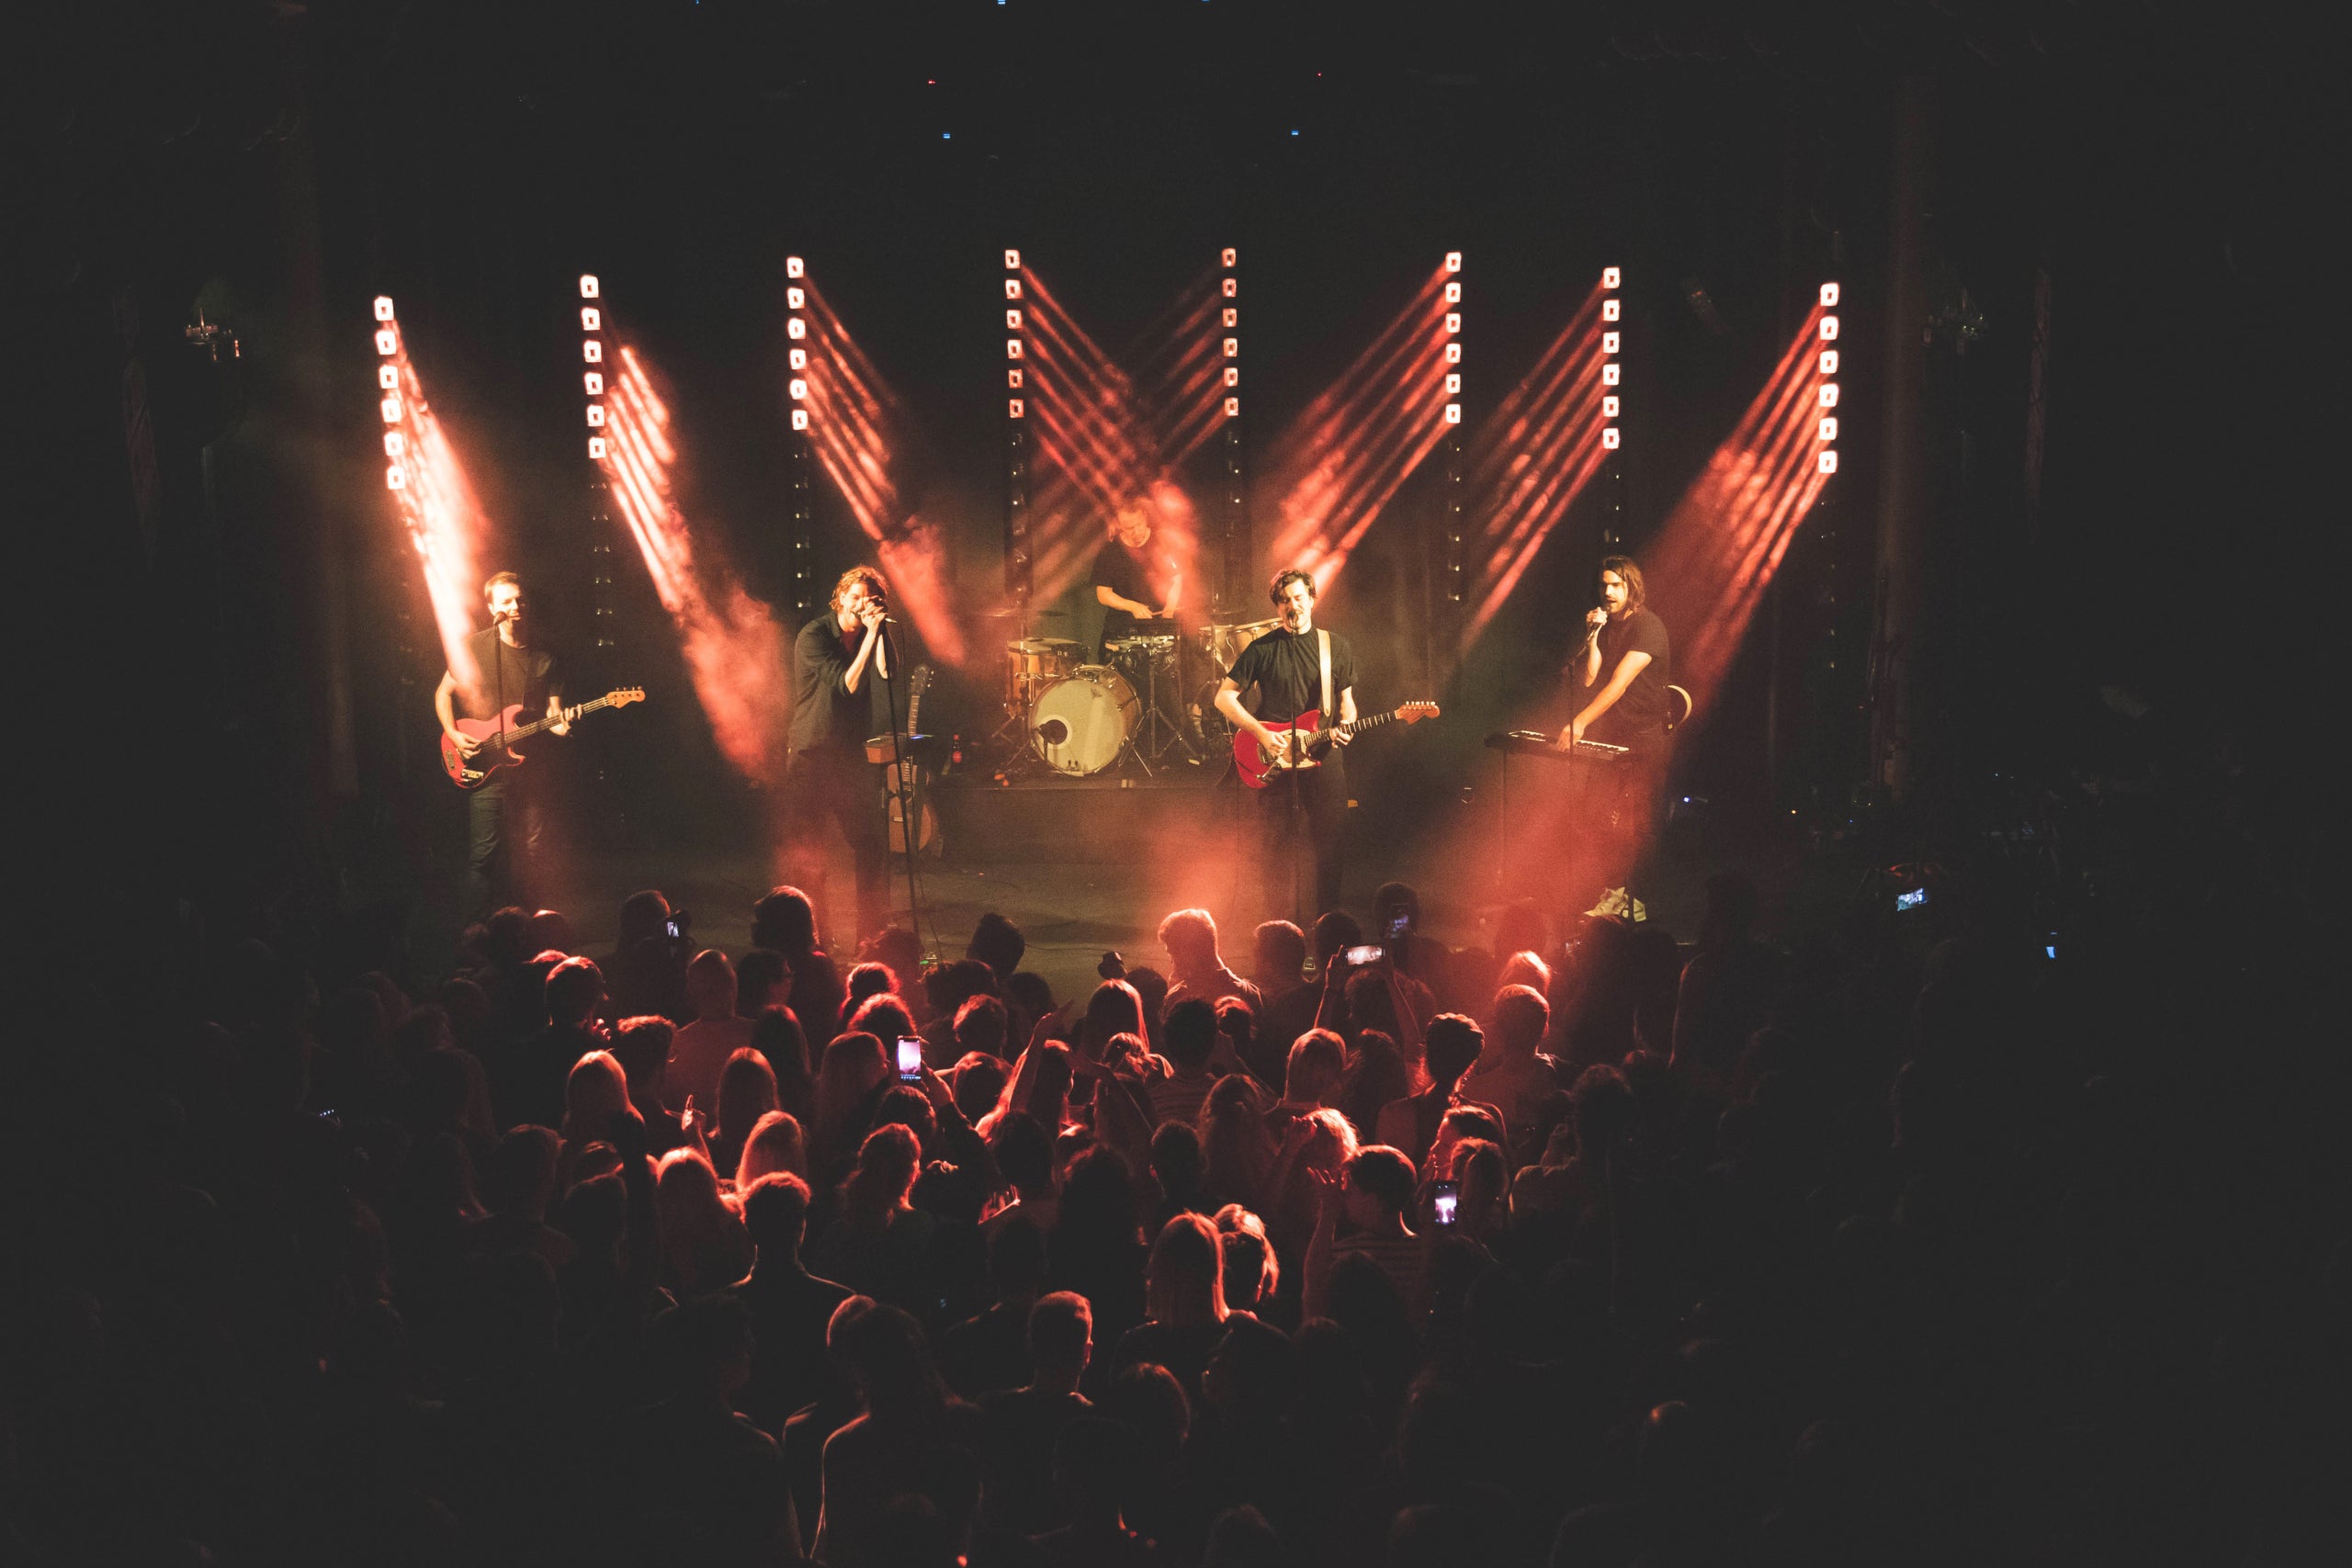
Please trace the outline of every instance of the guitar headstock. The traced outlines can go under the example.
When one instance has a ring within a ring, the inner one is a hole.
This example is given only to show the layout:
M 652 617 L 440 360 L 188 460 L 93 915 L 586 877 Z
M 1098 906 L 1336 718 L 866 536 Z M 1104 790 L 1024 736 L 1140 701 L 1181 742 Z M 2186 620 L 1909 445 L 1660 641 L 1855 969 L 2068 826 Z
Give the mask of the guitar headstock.
M 1429 718 L 1440 716 L 1440 708 L 1437 704 L 1430 702 L 1409 702 L 1399 705 L 1396 712 L 1397 721 L 1408 725 Z
M 608 705 L 618 707 L 643 701 L 646 695 L 642 688 L 616 689 L 607 693 L 605 699 Z

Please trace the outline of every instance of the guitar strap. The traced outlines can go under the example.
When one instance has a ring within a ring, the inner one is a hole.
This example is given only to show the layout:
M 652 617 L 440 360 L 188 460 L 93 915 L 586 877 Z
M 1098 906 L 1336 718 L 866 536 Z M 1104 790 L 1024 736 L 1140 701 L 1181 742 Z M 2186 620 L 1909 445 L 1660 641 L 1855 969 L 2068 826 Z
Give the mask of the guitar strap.
M 1338 716 L 1332 706 L 1331 635 L 1328 629 L 1317 628 L 1319 659 L 1321 711 L 1327 728 L 1337 725 Z

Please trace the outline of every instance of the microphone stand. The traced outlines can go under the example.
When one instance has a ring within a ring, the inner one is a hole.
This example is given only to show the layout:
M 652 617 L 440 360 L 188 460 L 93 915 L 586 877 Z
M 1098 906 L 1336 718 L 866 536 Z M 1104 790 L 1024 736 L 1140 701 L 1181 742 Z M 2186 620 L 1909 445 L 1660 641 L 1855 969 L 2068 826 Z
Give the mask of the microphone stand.
M 916 862 L 921 824 L 917 781 L 907 773 L 896 699 L 896 677 L 891 661 L 885 661 L 881 673 L 892 746 L 892 767 L 899 791 L 907 883 L 909 887 L 910 929 L 920 948 L 923 948 Z M 887 654 L 889 641 L 887 626 L 877 631 L 877 657 Z M 886 793 L 884 827 L 887 849 L 888 803 Z

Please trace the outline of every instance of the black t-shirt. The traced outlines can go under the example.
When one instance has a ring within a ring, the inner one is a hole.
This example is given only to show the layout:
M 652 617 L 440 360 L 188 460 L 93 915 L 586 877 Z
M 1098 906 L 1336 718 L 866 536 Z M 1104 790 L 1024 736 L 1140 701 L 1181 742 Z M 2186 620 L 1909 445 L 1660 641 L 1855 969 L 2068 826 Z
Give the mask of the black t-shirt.
M 503 707 L 521 704 L 520 722 L 528 723 L 544 716 L 550 694 L 560 696 L 561 685 L 553 655 L 541 646 L 510 647 L 499 638 L 496 626 L 471 635 L 467 640 L 478 674 L 478 685 L 470 687 L 461 680 L 456 695 L 461 716 L 479 720 L 495 718 Z
M 834 612 L 829 608 L 802 628 L 795 643 L 795 700 L 788 742 L 793 754 L 821 753 L 863 758 L 863 741 L 884 728 L 875 721 L 875 694 L 878 684 L 870 660 L 856 694 L 847 691 L 843 682 L 865 633 L 861 625 L 845 643 Z M 893 673 L 898 668 L 893 651 Z
M 1116 538 L 1104 543 L 1094 558 L 1091 581 L 1095 587 L 1107 587 L 1120 598 L 1159 608 L 1161 602 L 1161 590 L 1156 585 L 1167 580 L 1163 564 L 1148 542 L 1140 550 L 1131 550 Z M 1140 623 L 1131 613 L 1115 607 L 1107 607 L 1099 642 L 1102 644 L 1145 632 L 1172 632 L 1173 623 L 1160 618 Z
M 1263 723 L 1283 723 L 1321 704 L 1320 658 L 1316 630 L 1297 635 L 1278 628 L 1250 642 L 1227 673 L 1245 696 L 1254 683 L 1259 694 L 1250 711 Z M 1349 641 L 1335 633 L 1331 637 L 1331 700 L 1335 710 L 1341 705 L 1341 697 L 1355 682 L 1355 668 Z M 1339 714 L 1324 715 L 1327 725 L 1338 721 Z
M 1667 688 L 1671 681 L 1669 637 L 1661 618 L 1645 608 L 1605 625 L 1600 636 L 1600 671 L 1593 688 L 1580 693 L 1578 706 L 1612 678 L 1623 655 L 1636 651 L 1648 654 L 1651 659 L 1609 711 L 1596 723 L 1594 739 L 1607 740 L 1655 729 L 1663 724 L 1668 702 Z

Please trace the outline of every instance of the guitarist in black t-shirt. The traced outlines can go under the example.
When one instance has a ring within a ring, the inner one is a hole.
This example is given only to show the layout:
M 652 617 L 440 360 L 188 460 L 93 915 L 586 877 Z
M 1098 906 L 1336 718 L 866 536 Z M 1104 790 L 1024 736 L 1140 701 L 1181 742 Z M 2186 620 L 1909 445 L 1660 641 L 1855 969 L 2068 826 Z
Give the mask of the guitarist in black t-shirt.
M 1314 765 L 1276 769 L 1266 789 L 1253 792 L 1257 852 L 1270 903 L 1279 902 L 1294 856 L 1303 848 L 1312 856 L 1316 905 L 1300 914 L 1303 924 L 1339 906 L 1342 868 L 1340 853 L 1348 793 L 1342 753 L 1351 735 L 1340 727 L 1357 718 L 1353 654 L 1346 639 L 1313 626 L 1316 582 L 1306 571 L 1290 568 L 1275 574 L 1269 592 L 1281 626 L 1246 647 L 1219 685 L 1215 701 L 1220 714 L 1267 750 L 1290 758 L 1301 736 L 1270 729 L 1310 710 L 1322 710 L 1322 725 L 1332 731 L 1330 745 L 1320 750 Z M 1323 652 L 1327 638 L 1329 660 L 1328 701 Z M 1245 707 L 1242 694 L 1254 690 L 1253 701 Z
M 1623 763 L 1590 766 L 1578 791 L 1585 829 L 1608 847 L 1602 886 L 1621 886 L 1647 842 L 1663 791 L 1668 758 L 1670 644 L 1663 621 L 1646 607 L 1645 581 L 1637 564 L 1625 556 L 1611 556 L 1600 563 L 1597 582 L 1602 603 L 1587 615 L 1588 635 L 1566 669 L 1574 699 L 1580 704 L 1555 742 L 1564 751 L 1587 738 L 1629 748 Z
M 551 734 L 567 734 L 560 672 L 552 653 L 530 641 L 526 615 L 527 603 L 518 575 L 502 570 L 483 584 L 492 626 L 468 637 L 464 645 L 471 671 L 446 671 L 434 699 L 444 737 L 468 760 L 483 750 L 483 742 L 459 731 L 457 719 L 494 720 L 517 705 L 526 722 L 544 713 Z M 502 767 L 469 795 L 469 835 L 468 897 L 476 915 L 517 899 L 519 883 L 541 850 L 543 819 L 537 790 L 527 769 Z

